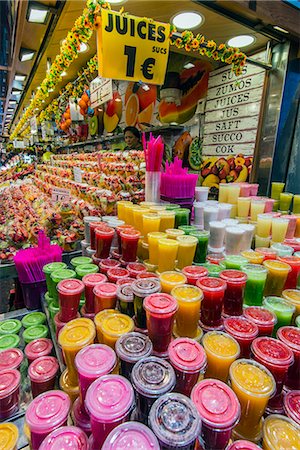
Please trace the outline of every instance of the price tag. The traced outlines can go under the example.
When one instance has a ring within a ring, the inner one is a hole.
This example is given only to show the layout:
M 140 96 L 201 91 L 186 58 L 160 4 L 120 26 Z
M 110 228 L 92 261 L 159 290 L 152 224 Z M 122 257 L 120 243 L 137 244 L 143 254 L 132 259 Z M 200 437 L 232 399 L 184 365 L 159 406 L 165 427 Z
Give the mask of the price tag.
M 60 188 L 54 187 L 52 190 L 52 198 L 51 196 L 52 201 L 57 202 L 66 201 L 70 199 L 70 192 L 69 190 L 64 188 Z
M 112 79 L 97 77 L 90 84 L 90 93 L 91 107 L 94 108 L 100 106 L 106 102 L 112 99 L 113 97 Z
M 80 183 L 82 183 L 82 170 L 78 167 L 74 167 L 73 169 L 74 181 Z

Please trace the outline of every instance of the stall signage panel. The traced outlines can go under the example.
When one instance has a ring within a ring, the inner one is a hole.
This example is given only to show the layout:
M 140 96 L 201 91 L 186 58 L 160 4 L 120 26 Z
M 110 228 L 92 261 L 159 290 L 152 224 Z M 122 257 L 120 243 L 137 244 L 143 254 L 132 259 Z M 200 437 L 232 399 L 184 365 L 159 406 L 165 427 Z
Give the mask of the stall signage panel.
M 243 69 L 243 74 L 237 78 L 230 68 L 222 68 L 210 73 L 205 115 L 205 119 L 203 149 L 203 155 L 213 155 L 217 156 L 242 154 L 248 156 L 252 156 L 254 152 L 262 97 L 265 77 L 265 70 L 255 66 L 247 64 Z
M 100 106 L 113 98 L 112 79 L 97 77 L 91 82 L 90 87 L 90 93 L 91 107 L 94 108 Z
M 142 81 L 146 83 L 157 84 L 163 84 L 167 65 L 169 50 L 169 45 L 170 25 L 163 23 L 154 21 L 150 19 L 121 14 L 110 10 L 102 9 L 101 14 L 101 27 L 98 28 L 97 43 L 99 70 L 99 75 L 106 78 L 134 81 Z
M 52 201 L 57 202 L 65 201 L 69 200 L 70 196 L 70 190 L 63 188 L 53 187 L 52 191 L 52 195 L 51 197 Z

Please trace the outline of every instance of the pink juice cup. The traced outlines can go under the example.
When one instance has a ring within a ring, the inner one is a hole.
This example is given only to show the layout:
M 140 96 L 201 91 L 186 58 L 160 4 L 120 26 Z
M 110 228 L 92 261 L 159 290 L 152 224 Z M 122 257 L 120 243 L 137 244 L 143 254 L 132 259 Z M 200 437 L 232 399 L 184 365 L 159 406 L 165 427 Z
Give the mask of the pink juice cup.
M 258 336 L 272 336 L 273 331 L 275 326 L 277 322 L 277 318 L 275 314 L 267 309 L 263 307 L 259 306 L 250 306 L 245 308 L 243 314 L 246 318 L 256 324 L 258 328 L 259 332 Z
M 64 426 L 50 433 L 44 440 L 38 450 L 61 450 L 69 448 L 71 450 L 90 450 L 88 439 L 85 433 L 80 429 L 76 427 L 72 426 Z
M 153 353 L 161 356 L 167 354 L 169 343 L 171 342 L 173 326 L 175 318 L 175 315 L 178 309 L 177 301 L 171 295 L 162 293 L 156 293 L 145 298 L 143 302 L 143 306 L 146 311 L 146 317 L 148 333 L 153 345 Z
M 123 424 L 119 425 L 113 430 L 110 433 L 107 437 L 102 447 L 102 450 L 113 450 L 122 449 L 125 447 L 129 449 L 156 450 L 160 450 L 160 446 L 156 437 L 154 433 L 147 427 L 143 424 L 136 422 L 128 422 Z
M 60 320 L 63 322 L 67 322 L 76 318 L 79 307 L 80 299 L 85 287 L 83 281 L 76 279 L 67 279 L 59 282 L 57 286 L 58 294 L 59 298 L 60 312 Z
M 142 234 L 138 231 L 134 229 L 125 229 L 120 233 L 121 241 L 122 255 L 122 259 L 126 262 L 136 262 L 138 243 L 139 239 L 141 235 Z
M 107 282 L 107 277 L 102 273 L 96 273 L 92 274 L 89 274 L 85 275 L 82 279 L 83 284 L 84 282 L 85 290 L 85 309 L 86 313 L 94 313 L 94 293 L 93 291 L 95 286 Z
M 96 250 L 96 238 L 95 231 L 97 228 L 100 229 L 104 229 L 104 230 L 108 228 L 107 224 L 104 223 L 100 221 L 98 222 L 91 222 L 89 227 L 90 233 L 90 246 L 91 250 Z
M 126 267 L 129 272 L 130 277 L 135 278 L 137 278 L 138 275 L 147 271 L 147 269 L 145 265 L 141 263 L 131 262 L 129 263 L 128 263 L 127 267 Z
M 128 224 L 123 224 L 125 225 L 121 225 L 116 228 L 117 239 L 118 243 L 118 252 L 121 256 L 122 254 L 121 236 L 121 232 L 125 231 L 129 229 L 130 230 L 134 230 L 134 228 L 133 226 Z
M 224 330 L 229 334 L 236 339 L 240 346 L 240 358 L 250 358 L 250 349 L 252 341 L 258 336 L 259 331 L 257 325 L 253 322 L 249 320 L 244 317 L 238 316 L 240 317 L 229 317 L 224 319 Z
M 67 425 L 68 416 L 70 411 L 71 404 L 69 396 L 64 392 L 57 390 L 52 390 L 39 395 L 29 405 L 26 411 L 25 418 L 27 424 L 30 430 L 31 442 L 31 446 L 34 450 L 38 449 L 45 438 L 53 431 L 63 426 Z
M 118 267 L 117 268 L 113 268 L 108 270 L 107 274 L 109 282 L 112 283 L 116 283 L 119 279 L 128 278 L 130 277 L 130 274 L 128 270 L 124 268 Z
M 20 390 L 21 376 L 19 371 L 15 369 L 5 369 L 0 372 L 0 419 L 2 420 L 7 419 L 13 415 L 17 412 L 19 408 L 20 394 Z
M 168 350 L 168 358 L 175 371 L 176 379 L 176 385 L 175 389 L 176 391 L 189 397 L 194 386 L 199 381 L 199 377 L 204 376 L 207 364 L 207 360 L 205 352 L 202 346 L 194 340 L 189 338 L 177 338 L 170 343 Z
M 85 432 L 87 436 L 91 436 L 91 429 L 90 418 L 84 406 L 81 402 L 80 397 L 77 397 L 74 402 L 72 407 L 72 411 L 71 414 L 73 422 L 75 426 L 81 429 Z
M 56 358 L 51 356 L 41 356 L 33 361 L 30 365 L 28 370 L 28 374 L 31 384 L 33 398 L 37 397 L 40 394 L 55 388 L 55 383 L 59 368 L 58 362 Z
M 106 375 L 99 378 L 91 384 L 87 391 L 85 402 L 85 406 L 90 416 L 93 439 L 97 447 L 95 448 L 101 448 L 109 433 L 120 424 L 128 420 L 134 404 L 134 391 L 129 381 L 125 378 L 119 375 Z
M 90 385 L 99 377 L 111 373 L 116 365 L 117 360 L 114 350 L 103 344 L 92 344 L 79 351 L 75 358 L 75 363 L 78 373 L 78 378 L 79 382 L 81 403 L 83 404 L 86 396 L 86 393 Z
M 108 270 L 112 268 L 120 267 L 121 263 L 120 262 L 116 260 L 111 258 L 106 258 L 108 259 L 103 259 L 99 261 L 99 268 L 101 273 L 106 275 Z
M 226 450 L 261 450 L 261 447 L 249 441 L 243 440 L 238 440 L 234 442 L 227 447 Z
M 129 277 L 127 278 L 120 278 L 116 281 L 116 285 L 119 286 L 121 286 L 125 284 L 132 284 L 134 282 L 134 278 Z
M 287 416 L 293 420 L 299 425 L 300 425 L 300 390 L 295 390 L 287 393 L 284 397 L 284 410 Z
M 116 305 L 117 297 L 117 286 L 112 283 L 102 283 L 104 284 L 99 284 L 95 286 L 93 291 L 94 293 L 94 310 L 95 314 L 105 309 L 114 309 Z M 110 270 L 115 270 L 114 268 Z
M 300 390 L 300 328 L 289 326 L 285 326 L 278 329 L 277 334 L 277 338 L 291 349 L 294 355 L 294 362 L 289 368 L 286 381 L 285 382 L 285 387 L 289 390 Z
M 109 258 L 110 250 L 112 242 L 114 235 L 114 229 L 109 227 L 105 229 L 96 228 L 95 232 L 96 238 L 96 258 L 103 259 Z
M 25 356 L 26 356 L 28 360 L 28 364 L 30 364 L 36 359 L 42 356 L 50 356 L 53 348 L 53 344 L 51 340 L 47 338 L 41 338 L 32 341 L 28 344 L 26 346 L 24 352 L 25 350 Z
M 191 265 L 193 266 L 187 266 L 182 269 L 182 273 L 186 276 L 187 280 L 187 283 L 192 285 L 196 285 L 197 280 L 202 279 L 200 278 L 208 276 L 208 272 L 207 268 L 201 266 L 197 266 Z
M 0 353 L 0 371 L 6 370 L 9 369 L 16 369 L 16 370 L 20 369 L 20 367 L 23 361 L 24 357 L 23 353 L 20 349 L 16 348 L 10 348 L 8 349 L 2 350 Z
M 221 381 L 216 379 L 206 379 L 196 384 L 191 393 L 191 398 L 198 411 L 202 421 L 202 429 L 201 436 L 206 449 L 210 449 L 225 450 L 230 440 L 233 428 L 239 421 L 241 413 L 240 404 L 234 392 L 228 385 Z

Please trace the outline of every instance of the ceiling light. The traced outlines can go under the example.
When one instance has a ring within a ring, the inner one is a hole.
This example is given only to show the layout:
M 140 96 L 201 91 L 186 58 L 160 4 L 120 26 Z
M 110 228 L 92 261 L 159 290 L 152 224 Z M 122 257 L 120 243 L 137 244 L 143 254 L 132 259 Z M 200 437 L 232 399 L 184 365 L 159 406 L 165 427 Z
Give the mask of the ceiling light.
M 193 29 L 199 27 L 202 22 L 203 24 L 204 18 L 201 14 L 194 12 L 184 12 L 176 15 L 172 18 L 172 21 L 176 28 L 180 30 L 189 29 Z
M 14 109 L 12 108 L 8 108 L 7 111 L 10 112 L 14 112 Z
M 26 17 L 28 22 L 32 23 L 45 24 L 47 21 L 49 14 L 49 9 L 46 5 L 37 3 L 35 2 L 29 2 L 29 4 Z
M 86 43 L 82 42 L 80 45 L 80 47 L 78 51 L 78 53 L 82 53 L 86 52 L 89 48 L 89 47 Z
M 28 61 L 33 59 L 35 52 L 35 50 L 25 49 L 26 48 L 21 48 L 20 51 L 19 58 L 21 62 L 23 62 Z
M 16 105 L 17 103 L 17 101 L 15 100 L 9 100 L 9 104 L 12 105 Z
M 185 64 L 184 67 L 186 69 L 191 69 L 195 67 L 195 65 L 193 63 L 189 62 Z
M 241 36 L 236 36 L 228 40 L 227 44 L 232 47 L 236 47 L 240 48 L 241 47 L 245 47 L 251 45 L 255 40 L 254 36 L 250 35 L 239 35 Z
M 64 70 L 61 74 L 61 77 L 65 77 L 67 74 L 66 70 L 65 72 Z
M 280 32 L 287 34 L 290 33 L 288 31 L 278 26 L 273 26 L 274 29 Z
M 16 89 L 12 89 L 12 90 L 11 94 L 15 96 L 17 95 L 21 95 L 21 91 Z
M 26 77 L 26 75 L 24 75 L 16 74 L 15 77 L 15 81 L 17 81 L 21 82 L 25 81 Z
M 112 4 L 119 4 L 124 3 L 128 0 L 110 0 L 109 3 Z

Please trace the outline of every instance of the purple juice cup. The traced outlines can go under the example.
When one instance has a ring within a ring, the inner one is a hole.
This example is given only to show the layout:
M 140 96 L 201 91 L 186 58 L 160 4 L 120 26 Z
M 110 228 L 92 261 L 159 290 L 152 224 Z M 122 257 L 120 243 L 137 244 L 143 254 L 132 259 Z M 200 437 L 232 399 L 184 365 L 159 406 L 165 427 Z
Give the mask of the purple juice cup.
M 131 421 L 120 425 L 110 432 L 105 441 L 102 447 L 102 450 L 115 450 L 123 448 L 133 449 L 154 450 L 160 450 L 160 446 L 156 437 L 154 433 L 146 426 L 138 422 Z
M 91 436 L 91 427 L 89 415 L 85 409 L 84 405 L 81 404 L 80 397 L 78 397 L 74 402 L 72 407 L 72 411 L 71 413 L 73 422 L 75 426 L 79 428 L 85 432 L 87 436 Z
M 55 383 L 59 368 L 58 362 L 56 358 L 51 356 L 41 356 L 33 361 L 30 365 L 28 370 L 28 374 L 31 384 L 33 398 L 37 397 L 40 394 L 55 388 Z
M 21 376 L 19 371 L 15 369 L 8 369 L 0 371 L 0 420 L 6 419 L 10 417 L 17 412 L 19 408 L 20 394 L 20 388 Z
M 71 450 L 89 450 L 89 444 L 88 439 L 85 433 L 80 429 L 76 427 L 72 426 L 64 426 L 50 433 L 44 440 L 38 450 L 60 450 L 69 448 Z

